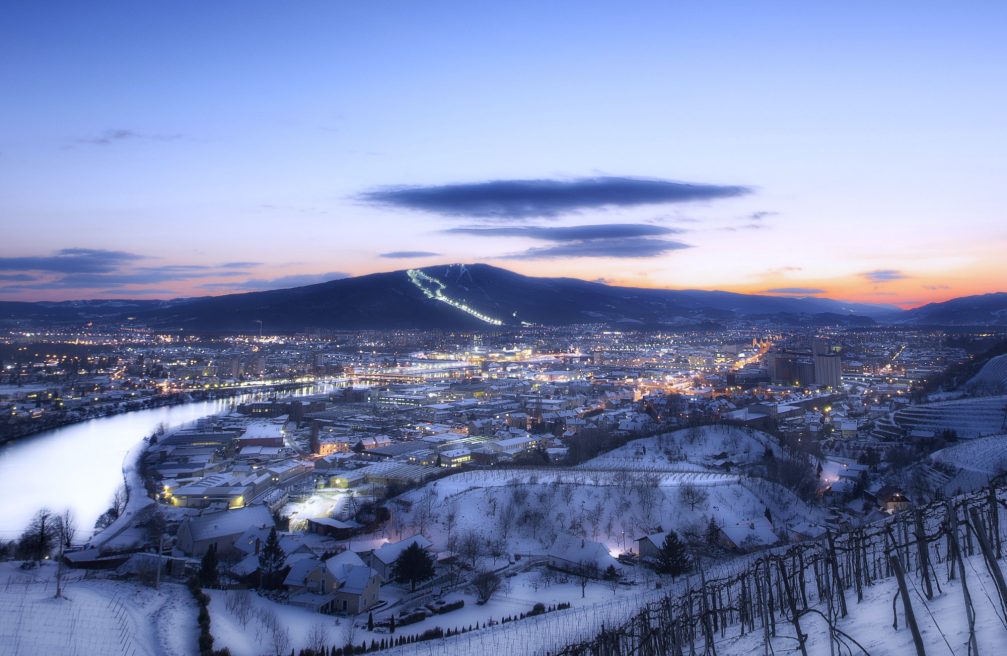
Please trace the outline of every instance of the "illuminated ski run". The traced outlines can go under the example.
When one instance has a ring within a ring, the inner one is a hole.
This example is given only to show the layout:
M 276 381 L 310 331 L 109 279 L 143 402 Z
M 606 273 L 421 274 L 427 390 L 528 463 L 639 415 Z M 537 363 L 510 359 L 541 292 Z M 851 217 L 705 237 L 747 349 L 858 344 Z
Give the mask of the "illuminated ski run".
M 502 321 L 482 313 L 461 302 L 446 296 L 442 291 L 447 288 L 442 282 L 418 269 L 409 269 L 407 274 L 411 282 L 429 298 L 445 303 L 478 319 L 490 325 L 499 326 L 503 325 Z

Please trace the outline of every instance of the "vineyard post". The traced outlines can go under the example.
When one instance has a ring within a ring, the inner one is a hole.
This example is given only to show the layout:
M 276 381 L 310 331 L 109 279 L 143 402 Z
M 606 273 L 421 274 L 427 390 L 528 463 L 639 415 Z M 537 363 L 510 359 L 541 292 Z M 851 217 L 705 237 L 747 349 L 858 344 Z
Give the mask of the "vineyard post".
M 839 597 L 841 617 L 844 618 L 847 616 L 847 608 L 843 586 L 840 576 L 834 540 L 831 530 L 827 530 L 826 534 L 828 543 L 829 553 L 829 559 L 831 566 L 835 587 Z
M 929 562 L 926 535 L 923 523 L 922 512 L 918 507 L 914 511 L 915 530 L 920 573 L 922 578 L 927 599 L 932 601 L 933 597 L 933 592 L 929 574 Z
M 949 502 L 947 506 L 947 524 L 949 539 L 949 559 L 956 562 L 960 578 L 969 629 L 969 656 L 978 656 L 978 650 L 975 632 L 975 611 L 971 598 L 966 579 L 966 572 L 957 536 L 958 528 L 958 518 L 953 503 Z
M 994 555 L 984 532 L 984 527 L 977 508 L 973 507 L 970 510 L 973 528 L 987 565 L 996 585 L 1001 603 L 1001 607 L 1007 618 L 1007 585 L 1005 583 L 1002 571 Z
M 803 656 L 808 656 L 805 644 L 807 637 L 802 631 L 799 618 L 795 597 L 785 569 L 782 557 L 777 562 L 780 575 L 782 579 L 787 601 L 791 614 L 791 618 L 796 634 L 800 650 Z
M 897 546 L 889 555 L 889 558 L 896 577 L 903 602 L 906 623 L 912 634 L 917 656 L 925 656 L 925 650 L 923 641 L 916 621 L 908 591 L 902 566 L 897 551 Z

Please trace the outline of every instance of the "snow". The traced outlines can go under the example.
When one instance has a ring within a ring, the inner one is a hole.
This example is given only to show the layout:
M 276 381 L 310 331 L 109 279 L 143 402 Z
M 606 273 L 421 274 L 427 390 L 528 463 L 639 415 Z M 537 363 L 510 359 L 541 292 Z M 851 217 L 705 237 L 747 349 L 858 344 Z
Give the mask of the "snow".
M 670 471 L 699 470 L 722 459 L 717 457 L 726 454 L 725 460 L 729 460 L 735 464 L 749 464 L 759 461 L 768 447 L 778 458 L 783 455 L 782 449 L 770 435 L 757 430 L 732 426 L 704 426 L 684 429 L 657 436 L 635 440 L 582 464 L 581 469 L 616 468 L 638 471 Z
M 81 572 L 69 571 L 65 579 L 64 598 L 54 599 L 56 563 L 46 562 L 38 569 L 23 571 L 14 563 L 0 563 L 0 576 L 5 583 L 0 589 L 0 652 L 14 656 L 59 653 L 82 655 L 185 656 L 196 652 L 196 608 L 189 592 L 180 584 L 164 583 L 159 591 L 136 584 L 97 579 L 83 579 Z
M 994 435 L 961 442 L 932 453 L 929 458 L 932 462 L 951 468 L 956 471 L 944 486 L 945 492 L 967 491 L 974 490 L 988 484 L 991 478 L 997 474 L 1007 471 L 1007 435 Z
M 969 389 L 984 390 L 1000 390 L 1007 389 L 1007 354 L 1003 354 L 995 357 L 986 362 L 980 370 L 973 378 L 969 380 L 965 387 Z
M 667 594 L 667 589 L 654 589 L 653 579 L 634 585 L 618 585 L 614 591 L 609 582 L 589 581 L 583 593 L 578 578 L 534 569 L 506 579 L 504 586 L 484 605 L 477 605 L 474 595 L 466 591 L 450 592 L 443 597 L 447 603 L 462 599 L 466 603 L 462 609 L 430 617 L 418 623 L 398 628 L 393 636 L 418 635 L 434 627 L 457 629 L 492 622 L 496 625 L 453 638 L 420 643 L 381 653 L 463 654 L 480 652 L 476 649 L 521 645 L 516 654 L 544 653 L 548 644 L 554 651 L 569 640 L 590 638 L 603 624 L 611 626 L 627 619 L 642 604 Z M 250 592 L 239 592 L 249 594 L 254 610 L 246 626 L 227 607 L 226 598 L 231 592 L 206 590 L 211 597 L 211 626 L 217 648 L 227 647 L 234 656 L 258 656 L 274 653 L 271 634 L 261 616 L 273 614 L 289 631 L 292 649 L 298 650 L 309 645 L 309 637 L 316 625 L 323 628 L 329 645 L 343 646 L 348 634 L 349 618 L 320 614 L 274 601 Z M 529 612 L 539 601 L 549 607 L 563 602 L 572 604 L 572 608 L 512 622 L 500 623 L 503 618 Z M 356 644 L 392 637 L 386 632 L 366 631 L 366 614 L 355 618 L 353 639 Z M 386 607 L 373 613 L 376 623 L 398 612 L 400 607 Z

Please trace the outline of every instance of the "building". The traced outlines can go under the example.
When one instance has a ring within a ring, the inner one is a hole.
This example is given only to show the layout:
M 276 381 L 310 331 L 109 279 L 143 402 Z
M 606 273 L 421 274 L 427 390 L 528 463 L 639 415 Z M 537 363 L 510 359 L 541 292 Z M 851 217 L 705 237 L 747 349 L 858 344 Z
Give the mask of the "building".
M 181 522 L 177 534 L 177 545 L 184 553 L 199 557 L 205 554 L 211 545 L 215 546 L 217 553 L 223 555 L 235 550 L 235 542 L 250 528 L 271 528 L 275 525 L 272 515 L 265 506 L 252 506 L 237 510 L 231 510 L 187 517 Z
M 370 566 L 378 575 L 383 583 L 392 579 L 394 565 L 403 551 L 414 543 L 427 550 L 432 546 L 430 541 L 422 535 L 418 534 L 397 542 L 387 543 L 376 549 L 370 555 Z

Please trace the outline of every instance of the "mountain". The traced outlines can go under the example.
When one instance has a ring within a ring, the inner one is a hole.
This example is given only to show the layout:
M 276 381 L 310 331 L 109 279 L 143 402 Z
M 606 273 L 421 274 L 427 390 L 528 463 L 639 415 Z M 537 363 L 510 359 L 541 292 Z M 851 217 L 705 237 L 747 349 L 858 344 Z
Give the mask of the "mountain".
M 919 325 L 978 325 L 1001 326 L 1007 325 L 1007 293 L 999 292 L 956 298 L 948 301 L 928 304 L 905 312 L 899 321 Z
M 626 326 L 699 325 L 743 319 L 777 324 L 870 326 L 876 322 L 930 325 L 1007 323 L 1007 293 L 969 297 L 904 311 L 887 306 L 849 303 L 816 297 L 783 297 L 741 294 L 718 291 L 650 289 L 620 287 L 576 279 L 531 277 L 483 264 L 455 264 L 366 275 L 295 288 L 166 301 L 83 301 L 56 303 L 0 303 L 0 321 L 60 323 L 91 321 L 134 321 L 161 329 L 181 329 L 196 333 L 257 332 L 260 320 L 266 332 L 296 332 L 307 328 L 354 329 L 469 329 L 499 325 L 561 325 L 595 323 Z
M 847 320 L 856 324 L 873 323 L 872 317 L 888 317 L 893 311 L 886 307 L 840 303 L 829 299 L 756 296 L 715 291 L 642 289 L 612 286 L 570 278 L 537 278 L 482 264 L 463 265 L 457 264 L 361 276 L 296 288 L 194 299 L 135 313 L 136 319 L 153 326 L 212 332 L 248 331 L 256 329 L 260 320 L 267 331 L 293 331 L 311 327 L 342 329 L 364 329 L 368 328 L 467 329 L 496 325 L 601 323 L 630 325 L 691 324 L 732 320 L 745 317 L 775 321 L 805 321 L 828 318 L 828 323 Z

